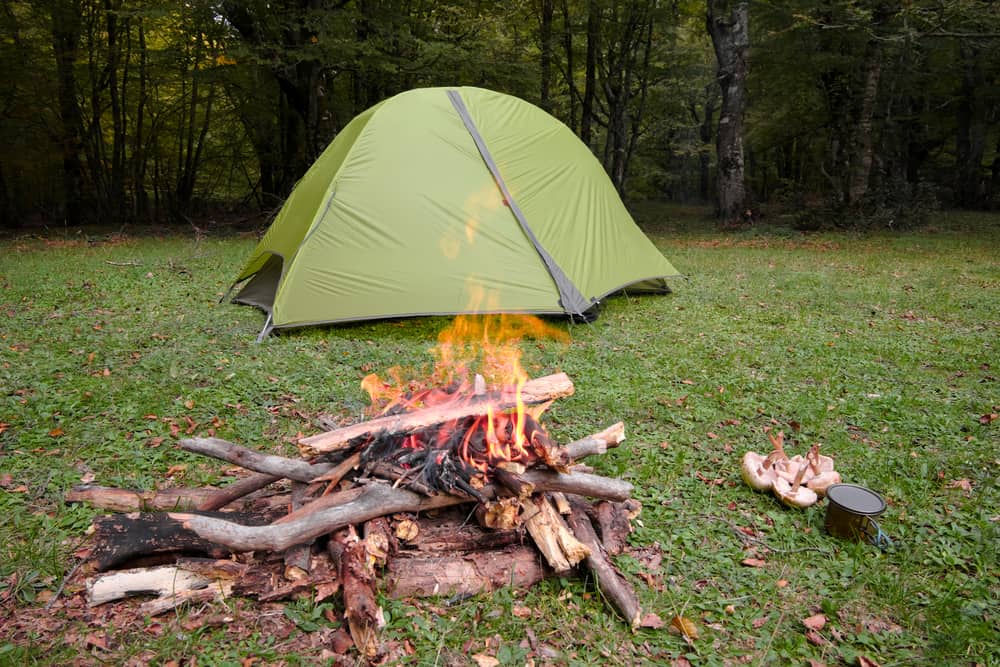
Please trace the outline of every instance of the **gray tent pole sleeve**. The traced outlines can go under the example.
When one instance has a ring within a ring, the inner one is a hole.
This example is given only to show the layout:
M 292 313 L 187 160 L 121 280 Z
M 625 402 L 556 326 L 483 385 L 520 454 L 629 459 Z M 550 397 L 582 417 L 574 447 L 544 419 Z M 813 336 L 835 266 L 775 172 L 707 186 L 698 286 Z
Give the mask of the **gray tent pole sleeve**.
M 520 208 L 508 189 L 504 180 L 483 139 L 469 113 L 458 90 L 448 90 L 448 96 L 470 134 L 502 194 L 522 229 L 533 245 L 554 281 L 560 294 L 560 303 L 567 312 L 573 315 L 581 315 L 595 304 L 591 300 L 586 299 L 559 266 L 554 259 L 542 246 L 533 232 Z

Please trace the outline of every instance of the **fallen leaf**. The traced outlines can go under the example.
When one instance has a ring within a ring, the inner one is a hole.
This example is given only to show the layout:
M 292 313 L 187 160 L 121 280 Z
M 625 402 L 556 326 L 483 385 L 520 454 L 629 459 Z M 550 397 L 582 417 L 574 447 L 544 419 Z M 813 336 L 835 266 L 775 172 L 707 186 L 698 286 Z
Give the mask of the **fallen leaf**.
M 808 661 L 809 667 L 827 667 L 826 663 L 815 659 L 810 658 Z
M 786 587 L 789 583 L 786 579 L 780 579 L 775 582 L 776 583 L 776 587 L 781 588 L 782 588 Z
M 759 629 L 765 625 L 768 621 L 768 616 L 762 616 L 752 620 L 751 624 L 754 629 Z
M 809 630 L 805 633 L 806 635 L 806 639 L 812 644 L 818 646 L 826 646 L 830 642 L 817 632 L 813 630 Z
M 1000 413 L 993 412 L 982 415 L 979 419 L 980 424 L 986 425 L 990 424 L 1000 418 Z
M 822 613 L 818 613 L 802 620 L 803 623 L 808 629 L 817 631 L 822 629 L 826 625 L 827 617 Z
M 692 663 L 684 656 L 677 657 L 672 663 L 672 667 L 692 667 Z
M 511 610 L 511 613 L 516 617 L 524 619 L 532 617 L 532 612 L 531 608 L 525 606 L 519 605 L 514 605 Z
M 638 626 L 653 629 L 661 629 L 667 624 L 656 613 L 645 613 L 641 619 Z
M 60 427 L 56 427 L 48 432 L 48 436 L 55 438 L 63 436 L 65 434 L 64 430 Z
M 857 659 L 859 667 L 881 667 L 878 663 L 864 656 L 858 655 Z
M 954 480 L 946 484 L 946 488 L 960 489 L 966 492 L 966 494 L 971 494 L 972 489 L 972 485 L 969 479 L 965 478 Z
M 670 626 L 685 637 L 692 640 L 698 639 L 699 633 L 697 626 L 692 620 L 682 616 L 674 616 L 671 620 Z
M 478 654 L 473 654 L 471 657 L 478 667 L 496 667 L 501 664 L 495 657 L 480 653 Z
M 763 567 L 767 564 L 765 560 L 757 558 L 746 558 L 741 561 L 741 565 L 758 568 L 759 567 Z
M 336 594 L 340 588 L 339 582 L 335 581 L 331 582 L 326 582 L 315 585 L 315 596 L 314 601 L 318 603 Z

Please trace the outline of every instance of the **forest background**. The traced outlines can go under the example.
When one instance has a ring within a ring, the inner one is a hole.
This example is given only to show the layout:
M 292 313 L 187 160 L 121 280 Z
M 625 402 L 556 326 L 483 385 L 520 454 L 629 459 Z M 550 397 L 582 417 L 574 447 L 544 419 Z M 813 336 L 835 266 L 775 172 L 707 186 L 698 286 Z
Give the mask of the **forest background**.
M 33 224 L 173 224 L 216 216 L 247 219 L 277 207 L 306 169 L 354 115 L 393 94 L 421 86 L 476 85 L 517 95 L 546 109 L 567 124 L 596 153 L 626 201 L 651 198 L 681 202 L 713 202 L 719 218 L 734 220 L 769 212 L 791 212 L 798 226 L 904 227 L 940 206 L 979 209 L 1000 207 L 1000 8 L 981 0 L 760 0 L 750 3 L 713 0 L 511 0 L 507 2 L 394 0 L 188 0 L 3 0 L 0 22 L 0 229 Z

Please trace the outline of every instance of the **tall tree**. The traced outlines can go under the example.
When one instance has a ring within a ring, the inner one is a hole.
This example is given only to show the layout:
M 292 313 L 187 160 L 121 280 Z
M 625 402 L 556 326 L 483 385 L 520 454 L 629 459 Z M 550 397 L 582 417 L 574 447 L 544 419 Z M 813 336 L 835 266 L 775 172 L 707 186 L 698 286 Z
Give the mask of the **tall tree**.
M 747 3 L 728 0 L 707 0 L 706 26 L 714 47 L 717 63 L 717 79 L 721 89 L 721 98 L 716 143 L 717 167 L 716 216 L 727 221 L 739 219 L 747 203 L 745 180 L 744 124 L 749 63 L 749 7 Z

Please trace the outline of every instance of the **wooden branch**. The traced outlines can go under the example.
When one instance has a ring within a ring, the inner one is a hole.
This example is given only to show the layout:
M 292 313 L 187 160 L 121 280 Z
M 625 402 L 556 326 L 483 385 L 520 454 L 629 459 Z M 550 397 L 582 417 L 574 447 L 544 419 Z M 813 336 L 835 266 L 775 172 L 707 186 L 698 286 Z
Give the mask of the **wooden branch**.
M 383 612 L 378 604 L 375 593 L 375 576 L 368 557 L 365 541 L 361 540 L 347 545 L 341 557 L 340 574 L 345 610 L 345 615 L 350 633 L 359 652 L 369 661 L 379 654 L 379 631 L 385 624 Z
M 633 631 L 638 627 L 641 619 L 641 609 L 634 589 L 609 560 L 595 532 L 590 520 L 581 503 L 574 503 L 571 513 L 567 518 L 569 524 L 577 538 L 589 547 L 589 554 L 586 558 L 586 564 L 595 576 L 599 589 L 605 598 L 618 613 L 629 625 Z
M 548 575 L 540 561 L 536 550 L 530 546 L 514 546 L 501 551 L 494 550 L 470 553 L 454 553 L 446 555 L 401 555 L 389 562 L 385 579 L 387 591 L 392 598 L 444 596 L 467 596 L 494 591 L 509 585 L 517 589 L 526 589 L 540 581 Z
M 524 503 L 527 509 L 524 524 L 539 550 L 556 573 L 563 573 L 568 571 L 576 564 L 589 555 L 590 549 L 574 536 L 550 500 L 543 495 L 534 497 Z
M 516 401 L 513 395 L 499 395 L 495 392 L 480 396 L 473 396 L 455 405 L 434 406 L 397 415 L 386 416 L 300 439 L 299 446 L 304 456 L 310 456 L 339 449 L 355 439 L 380 434 L 405 434 L 437 424 L 472 416 L 486 415 L 489 409 L 502 412 L 516 407 Z M 527 381 L 522 389 L 521 398 L 526 406 L 545 402 L 555 398 L 572 395 L 574 388 L 572 382 L 564 372 Z
M 64 501 L 68 503 L 84 503 L 97 508 L 118 512 L 149 511 L 162 511 L 185 510 L 198 508 L 205 500 L 213 496 L 217 490 L 210 488 L 174 488 L 155 491 L 139 491 L 92 485 L 79 485 L 73 487 L 65 496 Z
M 402 512 L 407 512 L 438 508 L 470 501 L 455 496 L 445 495 L 425 497 L 401 488 L 393 488 L 387 484 L 376 483 L 366 486 L 356 499 L 346 504 L 334 506 L 308 514 L 297 520 L 265 526 L 245 526 L 220 518 L 184 513 L 171 513 L 167 515 L 185 529 L 190 530 L 204 539 L 229 548 L 235 552 L 260 550 L 281 551 L 295 544 L 316 538 L 346 525 L 360 523 L 379 516 Z
M 201 511 L 216 511 L 230 504 L 283 478 L 283 476 L 260 473 L 255 474 L 232 483 L 227 486 L 217 490 L 213 494 L 198 505 L 197 509 Z
M 214 438 L 191 438 L 180 440 L 179 444 L 184 450 L 222 460 L 254 471 L 271 475 L 277 475 L 301 482 L 310 482 L 316 477 L 329 471 L 334 466 L 328 463 L 311 464 L 302 460 L 260 453 L 222 439 Z
M 568 444 L 563 448 L 570 460 L 577 460 L 595 454 L 605 454 L 608 448 L 617 447 L 625 438 L 623 421 L 617 423 L 600 432 Z
M 415 512 L 471 502 L 469 498 L 445 494 L 422 496 L 402 488 L 395 488 L 383 483 L 372 483 L 349 502 L 310 512 L 293 520 L 278 521 L 268 526 L 244 526 L 221 518 L 184 513 L 169 513 L 169 517 L 204 539 L 229 548 L 235 552 L 261 550 L 282 551 L 292 545 L 318 537 L 345 525 L 361 523 L 376 517 L 401 512 Z M 526 480 L 534 485 L 536 491 L 560 491 L 612 500 L 623 500 L 629 497 L 633 487 L 630 483 L 597 475 L 530 470 L 523 475 Z M 494 497 L 493 488 L 486 487 L 481 491 L 485 497 Z M 321 500 L 306 505 L 303 510 Z
M 541 470 L 528 470 L 521 476 L 528 482 L 534 484 L 536 492 L 543 491 L 558 491 L 608 500 L 615 500 L 622 501 L 630 498 L 634 488 L 632 484 L 623 480 L 580 472 L 561 473 Z

